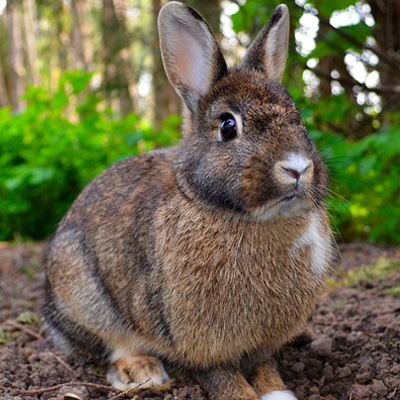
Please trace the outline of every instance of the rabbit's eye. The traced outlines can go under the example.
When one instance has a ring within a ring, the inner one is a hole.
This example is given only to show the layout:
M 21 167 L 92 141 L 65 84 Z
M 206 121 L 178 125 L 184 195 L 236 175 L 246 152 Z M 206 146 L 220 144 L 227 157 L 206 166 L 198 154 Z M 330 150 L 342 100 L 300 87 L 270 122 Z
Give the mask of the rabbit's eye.
M 236 122 L 234 118 L 230 115 L 229 115 L 221 122 L 220 129 L 220 133 L 223 140 L 223 141 L 227 141 L 233 139 L 237 136 Z

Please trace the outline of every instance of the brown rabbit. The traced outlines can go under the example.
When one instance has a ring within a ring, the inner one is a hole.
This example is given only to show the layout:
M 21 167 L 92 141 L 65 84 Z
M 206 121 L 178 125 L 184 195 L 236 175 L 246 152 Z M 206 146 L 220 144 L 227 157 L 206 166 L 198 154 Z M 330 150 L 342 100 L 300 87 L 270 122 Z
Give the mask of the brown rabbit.
M 74 203 L 60 224 L 47 256 L 47 295 L 44 313 L 49 331 L 57 342 L 70 349 L 83 349 L 96 357 L 110 362 L 108 378 L 114 387 L 124 390 L 136 387 L 168 386 L 169 380 L 160 359 L 192 372 L 210 399 L 227 400 L 295 400 L 269 361 L 271 354 L 296 335 L 310 316 L 323 286 L 323 276 L 330 262 L 331 246 L 330 231 L 323 199 L 327 183 L 326 167 L 309 137 L 290 96 L 280 84 L 287 56 L 289 23 L 288 8 L 284 5 L 279 6 L 246 53 L 241 65 L 229 72 L 214 36 L 203 18 L 193 9 L 181 3 L 169 2 L 161 10 L 158 22 L 162 57 L 168 78 L 185 104 L 183 138 L 177 147 L 137 156 L 114 165 L 91 182 Z

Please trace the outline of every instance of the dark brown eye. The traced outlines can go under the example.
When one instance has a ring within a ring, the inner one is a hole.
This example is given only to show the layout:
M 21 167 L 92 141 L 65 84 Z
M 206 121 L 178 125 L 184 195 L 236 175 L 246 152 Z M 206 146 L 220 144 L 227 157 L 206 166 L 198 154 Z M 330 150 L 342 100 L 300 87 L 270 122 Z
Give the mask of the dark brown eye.
M 225 117 L 222 121 L 220 125 L 220 131 L 223 141 L 227 141 L 233 139 L 237 136 L 236 120 L 230 115 Z

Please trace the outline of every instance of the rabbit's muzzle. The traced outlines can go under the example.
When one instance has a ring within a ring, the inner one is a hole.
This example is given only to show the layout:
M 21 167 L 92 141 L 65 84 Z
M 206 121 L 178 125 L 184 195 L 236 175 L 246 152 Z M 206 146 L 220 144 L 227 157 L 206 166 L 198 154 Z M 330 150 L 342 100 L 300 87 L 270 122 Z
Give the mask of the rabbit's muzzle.
M 288 185 L 295 188 L 293 189 L 297 192 L 301 186 L 305 184 L 310 184 L 313 176 L 314 165 L 312 160 L 309 159 L 300 154 L 290 153 L 285 159 L 276 163 L 274 167 L 274 176 L 281 184 Z
M 253 194 L 248 196 L 248 210 L 250 213 L 250 219 L 254 219 L 260 222 L 269 220 L 279 215 L 284 216 L 299 216 L 312 207 L 317 202 L 315 186 L 321 184 L 315 183 L 315 166 L 314 161 L 300 153 L 289 152 L 285 154 L 282 158 L 273 165 L 272 169 L 268 170 L 267 163 L 262 163 L 262 158 L 258 158 L 260 165 L 258 168 L 258 174 L 253 172 L 250 179 L 246 171 L 244 175 L 244 183 L 247 193 Z M 254 157 L 252 162 L 254 166 Z

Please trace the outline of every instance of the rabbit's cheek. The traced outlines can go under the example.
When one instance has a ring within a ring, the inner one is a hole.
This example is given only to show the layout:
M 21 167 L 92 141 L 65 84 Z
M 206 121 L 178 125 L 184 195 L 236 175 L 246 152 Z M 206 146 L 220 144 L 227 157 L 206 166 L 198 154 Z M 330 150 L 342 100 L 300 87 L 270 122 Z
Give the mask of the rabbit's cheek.
M 276 184 L 276 180 L 271 173 L 271 168 L 268 166 L 270 162 L 261 156 L 253 155 L 247 162 L 243 169 L 242 176 L 243 198 L 249 211 L 258 207 L 263 206 L 270 202 L 274 203 L 279 196 L 280 198 L 280 191 Z

